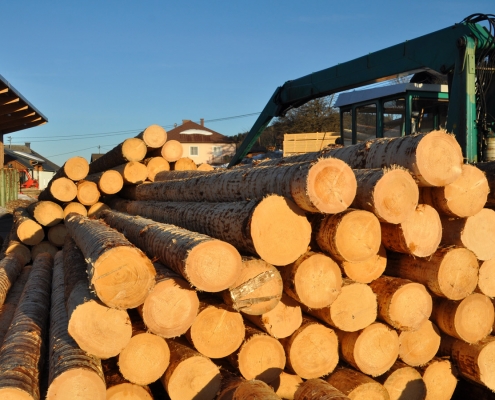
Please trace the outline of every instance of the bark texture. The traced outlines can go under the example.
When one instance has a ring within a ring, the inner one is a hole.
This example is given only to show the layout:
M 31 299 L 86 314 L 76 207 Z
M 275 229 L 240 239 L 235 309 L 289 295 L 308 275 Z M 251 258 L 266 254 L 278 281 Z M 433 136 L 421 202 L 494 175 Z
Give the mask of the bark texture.
M 294 395 L 294 400 L 313 400 L 317 399 L 322 400 L 349 400 L 351 399 L 341 392 L 329 383 L 321 379 L 310 379 L 301 384 L 297 390 Z
M 0 262 L 0 306 L 2 306 L 5 301 L 10 289 L 17 279 L 23 268 L 25 264 L 23 258 L 15 254 L 8 254 Z
M 340 367 L 327 378 L 325 380 L 337 389 L 354 400 L 363 400 L 367 399 L 380 400 L 389 400 L 389 396 L 387 390 L 378 382 L 366 375 L 350 368 Z

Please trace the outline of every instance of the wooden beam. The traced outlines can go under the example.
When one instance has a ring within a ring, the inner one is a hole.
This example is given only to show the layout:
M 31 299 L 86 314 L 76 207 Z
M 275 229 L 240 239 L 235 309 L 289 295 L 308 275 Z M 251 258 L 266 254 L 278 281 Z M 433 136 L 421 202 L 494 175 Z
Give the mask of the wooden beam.
M 46 122 L 40 117 L 37 121 L 30 123 L 25 124 L 22 126 L 12 128 L 8 129 L 0 129 L 0 134 L 3 135 L 10 133 L 15 132 L 26 129 L 45 124 Z
M 5 105 L 20 101 L 20 98 L 17 96 L 13 96 L 12 92 L 7 94 L 0 94 L 0 106 L 3 105 Z
M 0 124 L 11 122 L 24 118 L 28 117 L 33 116 L 37 113 L 29 109 L 25 110 L 19 111 L 8 114 L 1 116 L 0 117 Z
M 4 133 L 6 129 L 12 128 L 14 127 L 18 127 L 23 130 L 22 126 L 29 123 L 33 123 L 37 121 L 42 119 L 39 115 L 35 114 L 35 115 L 30 117 L 26 117 L 20 120 L 8 122 L 1 124 L 0 125 L 0 132 Z
M 22 102 L 18 101 L 11 104 L 0 106 L 0 116 L 7 115 L 13 112 L 24 110 L 28 110 L 28 106 Z

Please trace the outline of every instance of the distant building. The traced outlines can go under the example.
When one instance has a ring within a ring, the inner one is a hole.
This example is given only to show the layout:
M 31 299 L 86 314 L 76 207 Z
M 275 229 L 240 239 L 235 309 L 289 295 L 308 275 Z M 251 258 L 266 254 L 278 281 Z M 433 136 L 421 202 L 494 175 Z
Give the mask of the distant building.
M 30 143 L 25 143 L 25 145 L 6 145 L 4 148 L 4 168 L 14 168 L 20 171 L 25 171 L 34 179 L 38 180 L 40 190 L 46 188 L 49 182 L 55 173 L 60 167 L 30 148 Z M 21 184 L 26 179 L 27 174 L 20 173 Z
M 91 163 L 98 159 L 105 154 L 99 153 L 92 153 L 90 159 L 90 163 Z
M 205 163 L 214 164 L 222 164 L 228 162 L 236 152 L 236 145 L 231 138 L 223 135 L 204 126 L 204 119 L 201 119 L 200 125 L 190 120 L 184 120 L 181 125 L 167 132 L 167 140 L 177 140 L 182 144 L 183 150 L 183 157 L 189 157 L 197 164 Z

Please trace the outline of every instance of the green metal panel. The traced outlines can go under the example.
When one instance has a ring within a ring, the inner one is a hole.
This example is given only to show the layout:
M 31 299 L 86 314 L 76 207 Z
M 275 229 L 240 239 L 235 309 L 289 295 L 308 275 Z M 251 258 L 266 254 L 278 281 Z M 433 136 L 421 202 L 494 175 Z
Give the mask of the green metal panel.
M 407 75 L 414 72 L 430 69 L 444 74 L 454 70 L 459 59 L 458 39 L 465 37 L 471 37 L 476 41 L 478 49 L 484 49 L 491 45 L 489 32 L 479 24 L 471 23 L 461 23 L 452 26 L 353 60 L 285 83 L 282 87 L 277 88 L 233 158 L 228 167 L 238 163 L 247 153 L 262 132 L 273 118 L 282 115 L 287 110 L 293 107 L 298 107 L 311 100 L 320 97 L 384 80 L 399 75 Z

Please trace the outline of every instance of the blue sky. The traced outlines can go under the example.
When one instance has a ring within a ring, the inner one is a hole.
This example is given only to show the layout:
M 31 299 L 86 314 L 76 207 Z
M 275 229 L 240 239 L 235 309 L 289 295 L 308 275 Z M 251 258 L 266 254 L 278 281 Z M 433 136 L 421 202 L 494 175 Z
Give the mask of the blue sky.
M 48 124 L 5 136 L 4 141 L 7 146 L 11 135 L 12 144 L 30 142 L 33 149 L 61 165 L 71 156 L 80 155 L 88 158 L 91 152 L 106 152 L 127 137 L 134 136 L 147 125 L 158 124 L 169 128 L 183 119 L 212 120 L 260 112 L 276 88 L 287 81 L 451 25 L 474 13 L 495 13 L 494 0 L 447 1 L 443 0 L 389 1 L 292 1 L 166 1 L 88 0 L 83 2 L 65 1 L 0 1 L 2 49 L 0 73 L 50 120 Z M 208 127 L 226 135 L 231 135 L 249 130 L 256 116 L 206 122 Z

